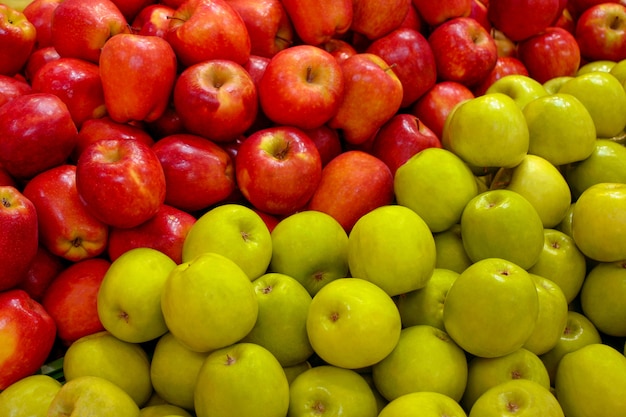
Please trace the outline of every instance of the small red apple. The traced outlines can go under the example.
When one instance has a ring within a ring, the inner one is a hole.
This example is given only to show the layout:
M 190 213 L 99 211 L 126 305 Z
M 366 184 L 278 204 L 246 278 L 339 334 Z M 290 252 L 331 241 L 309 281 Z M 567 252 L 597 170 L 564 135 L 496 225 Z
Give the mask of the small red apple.
M 413 4 L 422 18 L 429 26 L 434 27 L 448 20 L 459 17 L 468 17 L 471 13 L 472 5 L 470 0 L 441 0 L 437 1 L 427 0 L 412 0 Z
M 128 22 L 132 22 L 139 13 L 145 8 L 157 2 L 156 0 L 112 0 L 114 4 L 118 7 L 120 11 Z
M 60 257 L 53 254 L 40 243 L 36 254 L 27 272 L 25 277 L 17 287 L 25 291 L 35 300 L 41 302 L 44 294 L 50 284 L 63 269 L 67 266 L 65 261 Z
M 588 61 L 605 60 L 611 60 L 616 62 L 626 59 L 626 5 L 617 3 L 602 3 L 588 8 L 579 16 L 576 22 L 575 32 L 575 38 L 579 46 L 581 56 Z
M 23 68 L 27 61 L 29 56 L 35 45 L 37 35 L 35 26 L 28 20 L 24 13 L 4 4 L 0 3 L 0 74 L 5 75 L 14 76 Z
M 16 77 L 12 76 L 2 75 L 0 73 L 0 107 L 7 102 L 11 100 L 16 97 L 27 94 L 31 93 L 32 89 L 31 85 L 27 82 Z
M 390 0 L 383 2 L 376 0 L 352 0 L 354 10 L 352 22 L 350 27 L 352 31 L 363 35 L 368 39 L 373 41 L 382 37 L 388 34 L 399 27 L 403 22 L 412 4 L 411 0 Z
M 494 68 L 485 80 L 474 86 L 473 91 L 474 95 L 477 96 L 483 95 L 492 84 L 499 79 L 507 75 L 518 74 L 528 76 L 529 74 L 527 69 L 523 62 L 517 58 L 509 56 L 503 56 L 498 58 Z
M 159 3 L 151 4 L 143 8 L 135 17 L 132 22 L 133 33 L 146 36 L 157 36 L 163 38 L 165 38 L 169 29 L 170 17 L 174 15 L 175 11 L 175 8 Z
M 281 0 L 297 34 L 303 43 L 316 46 L 320 45 L 334 38 L 338 38 L 347 33 L 350 28 L 354 13 L 353 4 L 353 0 Z
M 325 42 L 319 46 L 327 51 L 337 59 L 340 63 L 347 58 L 357 53 L 356 48 L 344 39 L 333 38 Z
M 323 125 L 316 128 L 310 129 L 304 129 L 304 131 L 314 142 L 320 154 L 322 164 L 322 168 L 335 157 L 342 153 L 342 143 L 338 131 L 329 127 L 328 125 Z
M 36 72 L 44 65 L 49 62 L 60 58 L 60 56 L 56 50 L 53 46 L 47 46 L 34 50 L 29 57 L 24 70 L 24 76 L 28 82 L 34 79 Z
M 489 5 L 488 16 L 494 27 L 500 30 L 510 39 L 515 42 L 519 42 L 532 36 L 539 34 L 554 22 L 558 17 L 561 12 L 561 0 L 490 0 Z
M 52 44 L 52 19 L 55 9 L 63 0 L 33 0 L 24 8 L 23 12 L 27 19 L 32 23 L 36 30 L 36 38 L 35 49 L 51 46 Z

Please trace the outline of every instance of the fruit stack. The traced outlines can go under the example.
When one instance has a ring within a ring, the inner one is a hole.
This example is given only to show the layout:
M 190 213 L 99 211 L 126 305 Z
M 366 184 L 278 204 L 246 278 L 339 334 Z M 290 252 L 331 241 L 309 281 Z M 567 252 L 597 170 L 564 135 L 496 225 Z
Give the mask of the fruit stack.
M 621 1 L 572 0 L 2 0 L 0 14 L 0 416 L 231 417 L 342 416 L 346 417 L 467 416 L 620 417 L 626 416 L 626 178 L 626 5 Z

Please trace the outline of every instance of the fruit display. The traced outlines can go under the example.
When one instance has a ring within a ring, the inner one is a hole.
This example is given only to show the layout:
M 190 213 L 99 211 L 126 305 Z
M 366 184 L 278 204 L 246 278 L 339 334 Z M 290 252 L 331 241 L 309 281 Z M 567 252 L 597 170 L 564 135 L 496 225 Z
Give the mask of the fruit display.
M 489 417 L 493 416 L 622 417 L 626 415 L 626 111 L 626 2 L 607 0 L 0 0 L 0 417 Z

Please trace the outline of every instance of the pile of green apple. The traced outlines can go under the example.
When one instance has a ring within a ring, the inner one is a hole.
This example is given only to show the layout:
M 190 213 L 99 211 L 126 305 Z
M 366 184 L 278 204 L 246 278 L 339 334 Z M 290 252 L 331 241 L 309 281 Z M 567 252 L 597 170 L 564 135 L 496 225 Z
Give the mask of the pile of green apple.
M 626 4 L 586 0 L 166 0 L 7 0 L 0 4 L 0 402 L 0 417 L 491 417 L 499 416 L 626 417 Z

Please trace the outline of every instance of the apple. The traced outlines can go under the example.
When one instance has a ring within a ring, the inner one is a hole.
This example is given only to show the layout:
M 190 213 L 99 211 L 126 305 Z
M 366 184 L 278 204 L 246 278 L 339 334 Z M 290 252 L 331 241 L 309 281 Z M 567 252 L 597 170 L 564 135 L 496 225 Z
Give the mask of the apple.
M 5 389 L 0 394 L 0 413 L 5 416 L 13 417 L 40 416 L 45 416 L 52 400 L 62 385 L 59 381 L 48 375 L 39 375 L 29 375 L 17 381 Z
M 477 96 L 484 95 L 495 82 L 508 75 L 517 75 L 530 77 L 526 66 L 522 61 L 515 57 L 509 56 L 499 56 L 496 61 L 496 64 L 488 76 L 481 82 L 473 87 L 474 94 Z M 475 2 L 480 2 L 480 0 L 472 0 Z
M 618 63 L 612 60 L 598 60 L 596 61 L 586 62 L 579 67 L 575 75 L 581 75 L 589 72 L 600 71 L 612 73 L 614 76 L 617 73 L 612 72 L 612 68 Z
M 426 0 L 413 0 L 412 3 L 426 24 L 432 27 L 438 26 L 448 20 L 458 17 L 466 17 L 471 14 L 472 6 L 472 1 L 468 0 L 448 0 L 437 2 L 433 2 Z
M 471 0 L 470 13 L 466 16 L 473 18 L 481 24 L 487 31 L 492 32 L 493 26 L 488 15 L 488 5 L 482 2 L 482 0 Z
M 18 77 L 13 76 L 1 75 L 0 73 L 0 106 L 11 100 L 16 97 L 26 94 L 32 93 L 32 87 L 27 81 L 19 79 Z
M 19 380 L 33 374 L 44 364 L 52 349 L 56 335 L 56 329 L 54 321 L 39 302 L 35 301 L 24 291 L 20 289 L 11 289 L 0 292 L 0 316 L 4 318 L 0 323 L 0 335 L 3 342 L 3 353 L 0 361 L 3 371 L 0 377 L 0 390 L 3 390 Z
M 412 0 L 395 0 L 382 3 L 375 0 L 352 0 L 353 6 L 353 15 L 350 30 L 355 33 L 365 36 L 368 40 L 373 41 L 385 36 L 397 28 L 402 24 L 412 5 Z
M 36 42 L 33 51 L 39 49 L 48 47 L 52 45 L 52 20 L 55 8 L 61 3 L 61 0 L 31 0 L 22 11 L 28 20 L 36 28 Z
M 347 58 L 357 53 L 355 46 L 354 46 L 346 40 L 338 38 L 332 38 L 327 41 L 321 44 L 320 47 L 327 51 L 336 58 L 338 62 L 341 62 Z
M 342 153 L 343 149 L 343 144 L 340 138 L 338 131 L 329 127 L 325 124 L 318 127 L 310 129 L 303 129 L 304 133 L 314 142 L 319 152 L 322 164 L 323 168 L 335 157 Z
M 324 0 L 323 2 L 310 0 L 281 0 L 296 33 L 303 43 L 316 46 L 323 44 L 334 38 L 340 38 L 349 31 L 353 18 L 354 13 L 352 0 Z
M 489 6 L 488 15 L 493 25 L 501 31 L 514 42 L 520 42 L 532 36 L 540 33 L 553 23 L 561 13 L 560 0 L 489 0 Z
M 498 57 L 518 57 L 517 48 L 519 42 L 515 42 L 508 37 L 500 30 L 492 25 L 491 31 L 489 31 L 493 38 L 496 43 Z
M 623 298 L 626 265 L 624 261 L 617 262 L 601 262 L 595 265 L 587 274 L 580 292 L 580 298 L 582 310 L 600 332 L 606 335 L 620 337 L 626 335 L 626 329 L 623 318 L 626 313 L 622 304 L 619 300 Z
M 419 414 L 424 417 L 437 417 L 444 415 L 451 417 L 467 417 L 466 413 L 458 403 L 451 398 L 443 394 L 435 392 L 423 392 L 415 392 L 403 395 L 385 405 L 383 409 L 379 413 L 378 417 L 401 417 L 409 413 Z
M 604 2 L 592 6 L 585 10 L 576 20 L 574 35 L 580 47 L 581 54 L 587 61 L 605 60 L 619 61 L 626 58 L 626 5 L 616 2 Z
M 38 243 L 39 235 L 37 210 L 32 201 L 16 188 L 12 186 L 0 186 L 0 227 L 3 231 L 0 241 L 0 263 L 3 267 L 0 282 L 0 291 L 4 291 L 15 287 L 24 280 L 28 271 L 38 252 Z
M 180 407 L 174 405 L 168 404 L 157 404 L 155 405 L 145 406 L 140 409 L 140 417 L 165 417 L 169 416 L 184 417 L 192 417 L 192 415 L 186 410 Z
M 547 96 L 549 93 L 542 84 L 527 74 L 508 74 L 497 80 L 492 83 L 485 92 L 485 94 L 500 93 L 510 96 L 523 111 L 528 103 L 540 97 Z
M 46 63 L 50 61 L 55 60 L 61 57 L 53 46 L 47 46 L 34 50 L 29 57 L 25 67 L 23 70 L 24 78 L 29 81 L 33 79 L 36 72 Z
M 41 172 L 64 163 L 69 156 L 76 142 L 77 128 L 65 103 L 56 95 L 48 93 L 35 93 L 18 96 L 0 107 L 0 163 L 8 173 L 16 179 L 29 179 Z
M 20 72 L 26 63 L 30 54 L 35 46 L 37 35 L 37 29 L 28 19 L 22 11 L 5 4 L 0 4 L 0 74 L 9 76 L 13 76 Z
M 571 79 L 575 77 L 573 76 L 559 76 L 561 77 L 556 77 L 547 81 L 543 83 L 543 85 L 545 89 L 549 94 L 553 94 L 558 93 L 562 85 Z
M 148 220 L 156 214 L 165 200 L 166 184 L 163 169 L 157 156 L 148 145 L 138 141 L 117 138 L 100 140 L 86 147 L 81 154 L 76 165 L 76 185 L 78 193 L 88 212 L 104 223 L 114 227 L 135 227 Z
M 603 60 L 600 62 L 605 62 L 608 64 L 605 68 L 619 80 L 622 84 L 626 78 L 626 59 L 618 61 L 607 60 Z M 609 67 L 610 64 L 610 69 Z
M 139 13 L 145 8 L 155 3 L 155 0 L 112 0 L 120 10 L 128 22 L 132 22 Z
M 571 230 L 573 209 L 575 205 L 575 201 L 570 204 L 570 207 L 567 212 L 566 215 L 556 228 L 556 230 L 563 232 L 565 234 L 571 238 L 572 234 Z
M 16 287 L 25 291 L 35 300 L 40 302 L 50 284 L 63 269 L 67 266 L 61 257 L 54 255 L 47 249 L 43 245 L 39 244 L 36 254 L 24 278 Z
M 507 415 L 504 413 L 514 413 L 519 415 L 553 417 L 565 417 L 562 408 L 557 399 L 549 389 L 533 381 L 525 379 L 515 379 L 495 386 L 491 388 L 478 398 L 467 417 L 493 417 Z
M 165 38 L 169 30 L 170 18 L 175 12 L 175 8 L 161 3 L 153 3 L 145 6 L 136 14 L 131 23 L 134 33 L 141 35 L 150 35 Z

